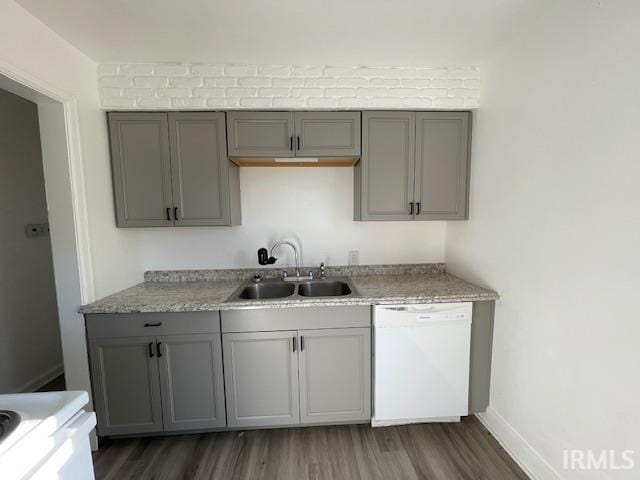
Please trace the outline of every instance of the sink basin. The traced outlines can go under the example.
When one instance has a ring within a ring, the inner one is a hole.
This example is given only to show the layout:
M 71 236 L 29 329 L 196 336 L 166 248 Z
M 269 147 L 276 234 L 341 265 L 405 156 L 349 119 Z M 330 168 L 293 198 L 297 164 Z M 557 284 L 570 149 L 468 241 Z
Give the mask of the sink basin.
M 309 279 L 299 279 L 295 277 L 288 277 L 286 281 L 281 279 L 264 279 L 258 283 L 248 280 L 229 298 L 229 301 L 267 300 L 287 299 L 290 300 L 300 300 L 304 298 L 321 297 L 339 297 L 357 295 L 357 291 L 351 285 L 348 277 L 321 278 L 308 280 Z
M 20 422 L 20 416 L 16 412 L 8 410 L 0 410 L 0 443 L 5 438 L 17 427 Z
M 306 297 L 320 297 L 341 296 L 345 296 L 352 293 L 350 286 L 345 282 L 337 280 L 315 280 L 301 283 L 300 282 L 298 291 L 299 295 Z
M 295 285 L 283 282 L 266 282 L 247 285 L 241 290 L 237 296 L 238 298 L 247 300 L 252 299 L 274 299 L 287 297 L 293 295 L 295 289 Z

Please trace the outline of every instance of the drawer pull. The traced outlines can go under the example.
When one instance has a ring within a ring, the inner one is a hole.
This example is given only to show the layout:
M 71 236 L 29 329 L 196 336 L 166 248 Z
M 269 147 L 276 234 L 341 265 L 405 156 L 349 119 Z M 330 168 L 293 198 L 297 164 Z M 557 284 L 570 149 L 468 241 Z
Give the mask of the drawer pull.
M 146 323 L 145 322 L 144 327 L 158 327 L 162 325 L 162 322 L 157 322 L 155 323 Z

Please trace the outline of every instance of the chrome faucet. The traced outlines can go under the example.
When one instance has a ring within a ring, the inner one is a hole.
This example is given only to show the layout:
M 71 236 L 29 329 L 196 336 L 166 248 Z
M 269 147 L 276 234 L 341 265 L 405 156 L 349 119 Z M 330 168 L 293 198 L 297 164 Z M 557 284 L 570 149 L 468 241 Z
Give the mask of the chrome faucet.
M 294 251 L 295 267 L 295 271 L 297 279 L 301 278 L 300 271 L 299 259 L 297 247 L 292 243 L 288 241 L 281 240 L 274 244 L 270 251 L 270 257 L 273 257 L 273 253 L 274 253 L 276 249 L 282 245 L 286 245 L 291 247 Z

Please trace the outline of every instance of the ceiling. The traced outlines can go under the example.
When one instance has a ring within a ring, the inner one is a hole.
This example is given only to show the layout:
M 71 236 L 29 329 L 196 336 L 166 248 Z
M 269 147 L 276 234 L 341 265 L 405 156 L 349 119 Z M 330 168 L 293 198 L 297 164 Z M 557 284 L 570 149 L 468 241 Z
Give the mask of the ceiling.
M 28 11 L 97 62 L 191 62 L 222 63 L 368 65 L 475 65 L 504 39 L 529 18 L 538 1 L 525 0 L 154 0 L 16 0 Z

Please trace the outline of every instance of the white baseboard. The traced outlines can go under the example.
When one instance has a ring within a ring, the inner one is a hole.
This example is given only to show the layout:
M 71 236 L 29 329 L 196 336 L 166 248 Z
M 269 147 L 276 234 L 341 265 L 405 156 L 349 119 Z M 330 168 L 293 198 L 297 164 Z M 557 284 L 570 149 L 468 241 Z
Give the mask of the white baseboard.
M 33 392 L 45 385 L 64 373 L 63 366 L 62 362 L 37 377 L 29 381 L 15 389 L 13 393 L 24 393 Z
M 519 432 L 514 429 L 500 414 L 490 407 L 488 407 L 486 412 L 476 414 L 476 416 L 481 422 L 492 434 L 500 444 L 529 477 L 534 480 L 562 480 L 563 478 L 522 436 Z

